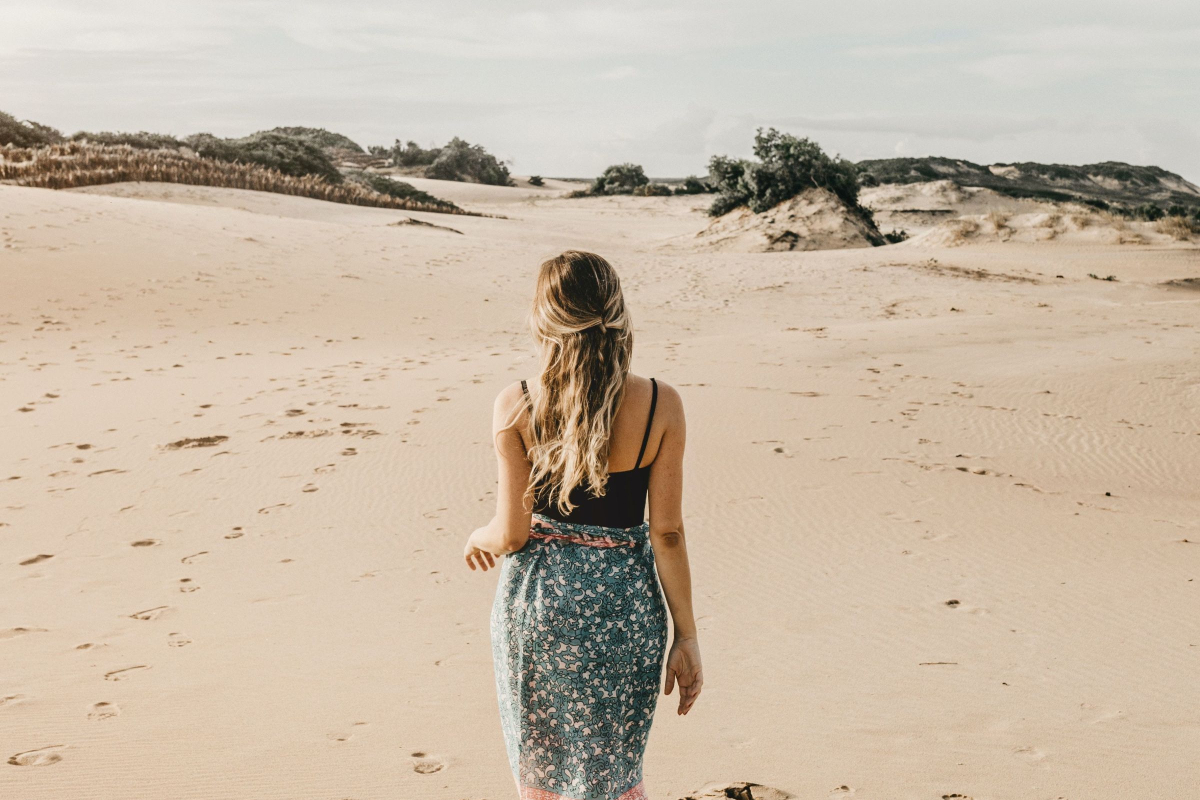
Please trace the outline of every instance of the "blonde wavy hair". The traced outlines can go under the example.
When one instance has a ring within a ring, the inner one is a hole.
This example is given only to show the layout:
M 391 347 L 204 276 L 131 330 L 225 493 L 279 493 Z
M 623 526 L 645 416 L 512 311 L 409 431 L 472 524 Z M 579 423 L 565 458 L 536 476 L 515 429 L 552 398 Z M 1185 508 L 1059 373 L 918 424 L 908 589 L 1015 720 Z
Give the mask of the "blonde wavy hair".
M 567 515 L 576 506 L 570 500 L 571 491 L 585 482 L 593 498 L 605 494 L 608 477 L 608 456 L 614 417 L 624 397 L 632 354 L 633 330 L 616 271 L 604 258 L 592 253 L 570 250 L 540 264 L 529 323 L 541 360 L 536 392 L 531 392 L 530 436 L 532 444 L 527 451 L 533 466 L 524 499 L 531 503 L 540 483 L 560 512 Z

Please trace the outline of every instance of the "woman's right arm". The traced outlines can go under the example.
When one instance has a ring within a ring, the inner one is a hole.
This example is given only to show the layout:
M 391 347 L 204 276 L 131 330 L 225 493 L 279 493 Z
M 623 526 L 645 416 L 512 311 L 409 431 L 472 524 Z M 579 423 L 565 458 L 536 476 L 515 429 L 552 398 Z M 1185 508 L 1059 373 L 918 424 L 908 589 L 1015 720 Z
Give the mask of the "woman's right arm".
M 683 457 L 686 435 L 686 426 L 682 401 L 674 388 L 660 382 L 659 414 L 665 425 L 658 451 L 652 464 L 649 483 L 650 535 L 659 577 L 673 621 L 673 639 L 667 659 L 664 693 L 670 695 L 676 681 L 680 689 L 678 714 L 687 714 L 701 691 L 703 680 L 696 626 L 692 605 L 691 582 L 682 514 Z

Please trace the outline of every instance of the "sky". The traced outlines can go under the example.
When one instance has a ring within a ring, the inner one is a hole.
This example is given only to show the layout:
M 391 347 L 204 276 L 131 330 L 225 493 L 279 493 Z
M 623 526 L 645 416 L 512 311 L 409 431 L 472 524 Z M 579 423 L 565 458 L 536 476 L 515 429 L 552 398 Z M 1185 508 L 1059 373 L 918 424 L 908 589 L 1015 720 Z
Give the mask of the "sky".
M 145 130 L 182 135 L 204 131 L 231 137 L 281 125 L 325 127 L 365 145 L 414 140 L 426 147 L 458 135 L 508 161 L 515 175 L 591 177 L 610 164 L 633 160 L 654 177 L 704 175 L 711 155 L 750 156 L 756 128 L 771 127 L 814 139 L 827 151 L 851 159 L 938 155 L 985 163 L 1032 161 L 1078 164 L 1109 160 L 1161 166 L 1200 184 L 1200 3 L 1195 0 L 1006 0 L 1002 2 L 745 0 L 625 1 L 426 0 L 207 0 L 0 0 L 0 110 L 63 130 Z

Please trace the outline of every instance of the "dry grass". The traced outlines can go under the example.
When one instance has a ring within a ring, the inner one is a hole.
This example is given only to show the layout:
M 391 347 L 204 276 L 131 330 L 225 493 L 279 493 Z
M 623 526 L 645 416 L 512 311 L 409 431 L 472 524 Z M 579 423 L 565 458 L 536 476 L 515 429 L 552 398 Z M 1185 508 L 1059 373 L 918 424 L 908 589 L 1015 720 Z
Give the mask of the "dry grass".
M 992 272 L 980 269 L 965 268 L 954 265 L 940 263 L 936 258 L 931 258 L 919 263 L 895 262 L 884 264 L 884 266 L 903 267 L 924 272 L 979 281 L 994 281 L 1036 284 L 1041 283 L 1036 279 L 1031 277 L 998 272 Z
M 1108 211 L 1100 211 L 1097 215 L 1107 226 L 1117 231 L 1124 231 L 1127 227 L 1127 222 L 1125 218 Z
M 963 243 L 978 233 L 980 225 L 978 221 L 972 218 L 966 217 L 952 221 L 951 238 L 948 244 L 952 246 L 958 245 Z
M 1155 227 L 1158 232 L 1170 235 L 1176 240 L 1185 241 L 1189 240 L 1200 231 L 1197 224 L 1186 218 L 1177 216 L 1167 216 L 1157 221 Z
M 999 233 L 1006 228 L 1009 220 L 1009 215 L 999 210 L 993 209 L 986 215 L 986 219 L 993 227 L 996 232 Z
M 254 164 L 230 163 L 204 158 L 176 149 L 135 149 L 127 145 L 103 145 L 69 142 L 40 148 L 0 147 L 0 181 L 23 186 L 58 189 L 134 181 L 161 182 L 263 191 L 362 206 L 480 216 L 487 215 L 381 194 L 356 183 L 333 184 L 317 176 L 291 176 Z

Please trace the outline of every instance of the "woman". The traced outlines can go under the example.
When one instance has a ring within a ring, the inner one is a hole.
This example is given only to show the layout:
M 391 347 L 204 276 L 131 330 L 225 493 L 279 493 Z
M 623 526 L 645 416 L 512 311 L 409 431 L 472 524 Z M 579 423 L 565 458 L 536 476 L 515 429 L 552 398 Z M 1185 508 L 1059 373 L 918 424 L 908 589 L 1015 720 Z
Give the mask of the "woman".
M 665 593 L 675 632 L 666 658 L 665 695 L 680 685 L 678 714 L 687 714 L 700 692 L 702 679 L 681 510 L 685 422 L 681 399 L 670 385 L 630 374 L 633 334 L 616 272 L 602 257 L 571 250 L 540 265 L 530 323 L 541 356 L 538 379 L 510 384 L 494 401 L 493 433 L 500 468 L 496 516 L 470 535 L 463 555 L 470 569 L 495 567 L 494 555 L 506 555 L 490 620 L 503 732 L 511 766 L 522 800 L 641 800 L 647 796 L 642 779 L 643 756 L 655 708 L 666 643 Z M 644 515 L 648 495 L 650 518 Z

